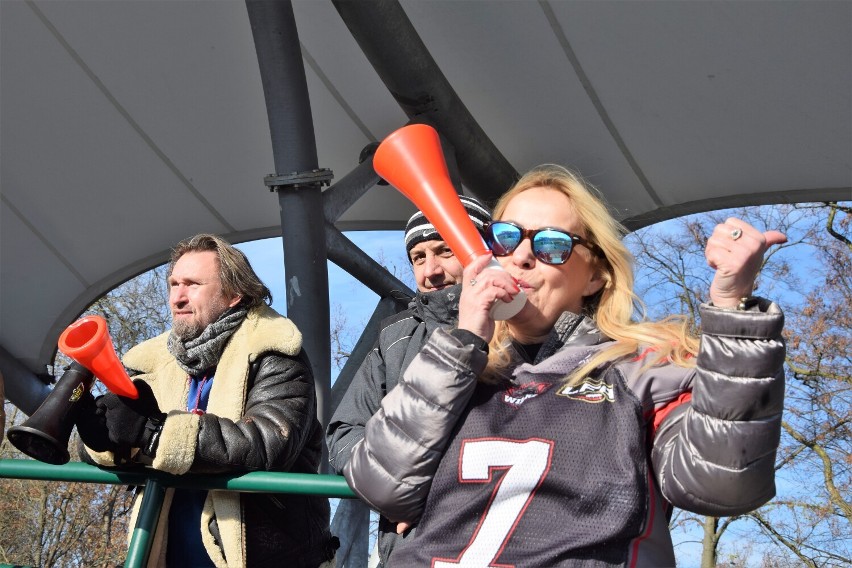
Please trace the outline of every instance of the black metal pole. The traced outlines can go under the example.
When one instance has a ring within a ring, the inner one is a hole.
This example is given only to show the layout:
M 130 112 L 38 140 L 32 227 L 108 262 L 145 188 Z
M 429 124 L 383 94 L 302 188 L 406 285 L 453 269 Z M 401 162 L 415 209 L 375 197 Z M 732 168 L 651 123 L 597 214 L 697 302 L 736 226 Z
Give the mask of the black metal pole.
M 279 200 L 286 275 L 287 314 L 303 333 L 303 345 L 310 358 L 316 383 L 319 420 L 325 427 L 330 417 L 330 330 L 327 261 L 321 189 L 332 178 L 328 170 L 319 170 L 311 111 L 301 51 L 291 1 L 261 1 L 247 0 L 247 7 L 259 63 L 268 115 L 276 175 L 267 176 L 266 182 L 278 195 Z M 327 460 L 323 460 L 322 470 L 327 470 Z
M 476 121 L 435 62 L 398 0 L 331 0 L 361 49 L 402 109 L 412 121 L 430 124 L 451 141 L 455 149 L 463 182 L 476 196 L 490 203 L 494 202 L 518 179 L 518 174 Z

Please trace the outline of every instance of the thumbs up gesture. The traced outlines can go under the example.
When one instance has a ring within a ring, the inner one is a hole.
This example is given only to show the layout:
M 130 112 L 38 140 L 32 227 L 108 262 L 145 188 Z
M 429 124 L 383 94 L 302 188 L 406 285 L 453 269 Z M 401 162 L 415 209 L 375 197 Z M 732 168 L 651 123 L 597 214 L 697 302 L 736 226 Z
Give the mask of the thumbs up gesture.
M 762 232 L 742 220 L 732 217 L 715 227 L 707 242 L 705 254 L 709 266 L 716 270 L 710 289 L 710 298 L 714 306 L 722 308 L 735 308 L 741 299 L 752 294 L 757 275 L 762 265 L 765 252 L 773 245 L 785 243 L 788 239 L 783 233 L 773 230 Z

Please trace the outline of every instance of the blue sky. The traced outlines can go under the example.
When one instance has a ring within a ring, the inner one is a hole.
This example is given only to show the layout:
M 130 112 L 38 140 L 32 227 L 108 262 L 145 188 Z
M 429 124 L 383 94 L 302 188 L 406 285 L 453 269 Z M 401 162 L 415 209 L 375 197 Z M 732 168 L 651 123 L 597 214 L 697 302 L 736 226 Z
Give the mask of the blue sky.
M 235 245 L 246 254 L 258 275 L 271 290 L 273 294 L 273 307 L 281 313 L 286 315 L 286 307 L 283 246 L 281 238 L 270 238 Z M 328 263 L 330 299 L 343 305 L 354 315 L 363 313 L 368 318 L 379 299 L 377 295 L 333 263 Z M 383 256 L 399 265 L 403 262 L 407 263 L 404 252 L 402 231 L 357 231 L 344 234 L 374 259 Z
M 345 315 L 348 326 L 354 334 L 353 341 L 357 339 L 373 312 L 379 299 L 378 295 L 333 263 L 328 261 L 329 295 L 332 317 L 338 305 Z M 273 296 L 272 308 L 286 316 L 286 293 L 283 248 L 281 238 L 270 238 L 235 245 L 246 254 L 259 277 L 271 289 Z M 344 234 L 371 257 L 391 268 L 395 266 L 398 278 L 413 288 L 414 284 L 403 243 L 403 231 L 352 231 Z M 335 378 L 337 370 L 333 369 L 332 384 Z

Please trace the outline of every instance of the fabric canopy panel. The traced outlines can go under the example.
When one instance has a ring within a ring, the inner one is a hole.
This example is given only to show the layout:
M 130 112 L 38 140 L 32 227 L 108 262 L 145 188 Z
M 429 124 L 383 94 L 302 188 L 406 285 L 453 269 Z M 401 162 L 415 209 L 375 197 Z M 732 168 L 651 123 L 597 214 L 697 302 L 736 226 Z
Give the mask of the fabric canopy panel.
M 402 8 L 439 69 L 469 113 L 516 173 L 540 163 L 553 162 L 573 167 L 602 190 L 620 218 L 635 227 L 686 213 L 739 205 L 852 198 L 852 4 L 847 2 L 447 2 L 440 4 L 405 1 Z M 166 260 L 169 246 L 191 233 L 213 232 L 237 242 L 281 234 L 276 197 L 264 185 L 264 175 L 274 173 L 262 83 L 245 4 L 237 2 L 131 2 L 0 2 L 0 133 L 2 140 L 0 223 L 0 347 L 34 374 L 52 360 L 59 332 L 98 296 L 131 277 Z M 337 181 L 357 166 L 362 149 L 410 121 L 398 93 L 391 92 L 373 60 L 386 54 L 366 55 L 333 2 L 293 2 L 305 66 L 320 166 L 333 170 Z M 400 229 L 414 207 L 390 186 L 374 186 L 335 222 L 339 229 Z M 390 2 L 363 3 L 363 9 L 377 11 L 369 34 L 387 37 L 379 9 Z M 507 187 L 467 187 L 466 191 L 491 202 Z

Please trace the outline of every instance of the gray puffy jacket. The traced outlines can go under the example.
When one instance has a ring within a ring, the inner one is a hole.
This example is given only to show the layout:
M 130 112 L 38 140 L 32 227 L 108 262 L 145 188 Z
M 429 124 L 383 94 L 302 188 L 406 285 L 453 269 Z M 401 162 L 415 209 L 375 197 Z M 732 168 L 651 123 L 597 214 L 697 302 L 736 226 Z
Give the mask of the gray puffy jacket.
M 344 473 L 355 493 L 392 520 L 419 521 L 418 536 L 395 552 L 393 565 L 420 566 L 439 558 L 455 562 L 465 555 L 490 550 L 491 542 L 481 546 L 489 508 L 474 510 L 479 483 L 461 483 L 467 475 L 461 466 L 471 442 L 537 439 L 553 443 L 553 460 L 520 515 L 486 562 L 536 566 L 624 565 L 667 566 L 675 563 L 666 517 L 672 505 L 702 514 L 721 516 L 740 514 L 759 507 L 774 496 L 774 459 L 779 440 L 784 388 L 783 316 L 777 306 L 762 300 L 749 311 L 726 311 L 703 305 L 701 346 L 695 369 L 664 365 L 644 369 L 641 355 L 602 367 L 581 385 L 568 389 L 560 379 L 609 342 L 588 319 L 565 313 L 534 362 L 518 363 L 512 384 L 496 386 L 476 382 L 487 361 L 485 352 L 461 340 L 465 332 L 435 332 L 367 427 L 365 439 L 355 447 Z

